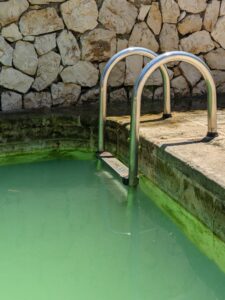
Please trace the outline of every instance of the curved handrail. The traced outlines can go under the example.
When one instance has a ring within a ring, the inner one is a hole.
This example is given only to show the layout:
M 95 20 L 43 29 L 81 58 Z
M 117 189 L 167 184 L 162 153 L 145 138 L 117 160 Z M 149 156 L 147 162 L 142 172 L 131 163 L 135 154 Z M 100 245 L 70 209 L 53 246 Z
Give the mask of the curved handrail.
M 100 86 L 100 94 L 99 125 L 99 131 L 98 150 L 99 154 L 104 151 L 104 131 L 106 118 L 107 108 L 107 85 L 109 76 L 114 66 L 119 62 L 125 58 L 129 56 L 136 55 L 140 55 L 152 59 L 158 56 L 156 53 L 148 49 L 140 47 L 131 47 L 121 51 L 116 54 L 109 60 L 104 69 L 101 77 Z M 168 72 L 166 66 L 161 66 L 160 69 L 163 78 L 164 92 L 164 118 L 167 118 L 171 116 L 170 88 L 170 80 Z
M 137 79 L 134 86 L 132 104 L 132 115 L 131 119 L 130 140 L 129 172 L 129 185 L 134 186 L 137 184 L 138 164 L 139 131 L 140 116 L 141 104 L 141 97 L 143 90 L 145 84 L 147 80 L 152 74 L 156 69 L 163 65 L 173 61 L 183 61 L 189 63 L 197 68 L 204 78 L 206 82 L 208 94 L 208 131 L 207 136 L 212 137 L 217 136 L 217 99 L 216 88 L 214 80 L 207 65 L 198 57 L 190 53 L 185 52 L 181 51 L 172 51 L 158 56 L 145 66 L 140 75 Z

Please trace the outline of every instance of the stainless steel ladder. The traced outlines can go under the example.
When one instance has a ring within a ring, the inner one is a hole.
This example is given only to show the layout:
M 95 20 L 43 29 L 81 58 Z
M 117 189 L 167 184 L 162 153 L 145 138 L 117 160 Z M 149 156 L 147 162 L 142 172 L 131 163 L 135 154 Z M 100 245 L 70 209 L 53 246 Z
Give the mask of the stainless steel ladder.
M 169 77 L 164 64 L 175 61 L 181 61 L 189 63 L 198 69 L 204 78 L 206 82 L 208 94 L 208 131 L 207 136 L 212 138 L 218 135 L 217 130 L 217 98 L 215 82 L 207 65 L 198 57 L 190 53 L 179 51 L 168 52 L 158 56 L 153 52 L 155 56 L 153 60 L 145 66 L 135 83 L 133 93 L 132 104 L 130 138 L 129 161 L 129 169 L 109 153 L 105 154 L 104 143 L 104 130 L 106 119 L 107 82 L 110 73 L 115 64 L 127 56 L 136 54 L 145 55 L 139 53 L 135 53 L 135 49 L 144 49 L 142 48 L 128 48 L 118 53 L 110 59 L 106 66 L 102 75 L 101 82 L 100 108 L 99 119 L 99 138 L 98 149 L 99 157 L 105 161 L 119 176 L 121 176 L 125 184 L 129 184 L 129 186 L 136 186 L 138 183 L 138 158 L 139 136 L 140 115 L 141 109 L 141 98 L 144 86 L 148 79 L 156 69 L 161 68 L 161 72 L 164 80 L 164 113 L 165 117 L 171 116 L 171 108 L 170 97 L 167 95 L 170 90 L 170 84 Z

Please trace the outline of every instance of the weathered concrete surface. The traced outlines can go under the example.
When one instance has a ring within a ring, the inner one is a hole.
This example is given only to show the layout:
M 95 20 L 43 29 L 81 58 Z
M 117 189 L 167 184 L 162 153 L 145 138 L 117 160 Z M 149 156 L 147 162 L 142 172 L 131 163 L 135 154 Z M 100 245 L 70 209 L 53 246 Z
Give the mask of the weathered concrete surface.
M 142 117 L 140 132 L 141 137 L 140 142 L 141 146 L 139 158 L 140 171 L 149 178 L 173 198 L 180 203 L 189 211 L 205 224 L 211 230 L 223 240 L 225 241 L 225 109 L 218 111 L 218 125 L 219 137 L 212 140 L 205 139 L 207 128 L 207 116 L 206 111 L 202 111 L 173 113 L 173 118 L 165 120 L 161 120 L 161 115 L 150 115 Z M 107 131 L 108 149 L 117 153 L 120 158 L 127 161 L 128 157 L 129 118 L 119 117 L 115 118 L 111 117 L 108 122 Z

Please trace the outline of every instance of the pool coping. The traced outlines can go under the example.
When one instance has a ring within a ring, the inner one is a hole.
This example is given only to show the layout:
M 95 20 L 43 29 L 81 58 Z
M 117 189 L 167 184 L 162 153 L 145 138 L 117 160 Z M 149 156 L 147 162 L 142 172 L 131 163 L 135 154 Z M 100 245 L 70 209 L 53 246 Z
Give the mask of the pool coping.
M 139 162 L 140 172 L 150 179 L 154 183 L 197 218 L 215 234 L 225 242 L 225 175 L 225 137 L 225 109 L 218 112 L 219 120 L 219 137 L 212 140 L 208 140 L 204 138 L 207 131 L 206 111 L 202 111 L 179 113 L 174 113 L 172 119 L 162 120 L 160 115 L 146 115 L 141 119 L 140 136 L 140 145 Z M 113 117 L 108 118 L 106 132 L 107 144 L 107 148 L 127 163 L 128 159 L 129 139 L 129 117 Z M 209 154 L 213 154 L 211 161 Z M 207 167 L 207 161 L 211 163 Z

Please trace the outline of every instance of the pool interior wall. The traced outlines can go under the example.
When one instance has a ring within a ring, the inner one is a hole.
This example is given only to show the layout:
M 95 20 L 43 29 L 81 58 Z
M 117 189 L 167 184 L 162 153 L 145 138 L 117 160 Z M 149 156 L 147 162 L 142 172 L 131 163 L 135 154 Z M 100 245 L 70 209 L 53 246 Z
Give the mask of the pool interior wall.
M 188 299 L 196 300 L 219 299 L 224 300 L 225 296 L 224 282 L 225 278 L 225 245 L 201 223 L 146 178 L 142 177 L 138 189 L 126 189 L 115 176 L 90 153 L 68 152 L 64 151 L 59 154 L 51 153 L 16 156 L 11 160 L 2 160 L 0 171 L 1 183 L 0 212 L 0 264 L 1 268 L 0 279 L 0 296 L 5 300 L 56 299 L 120 299 L 157 299 L 161 300 Z

